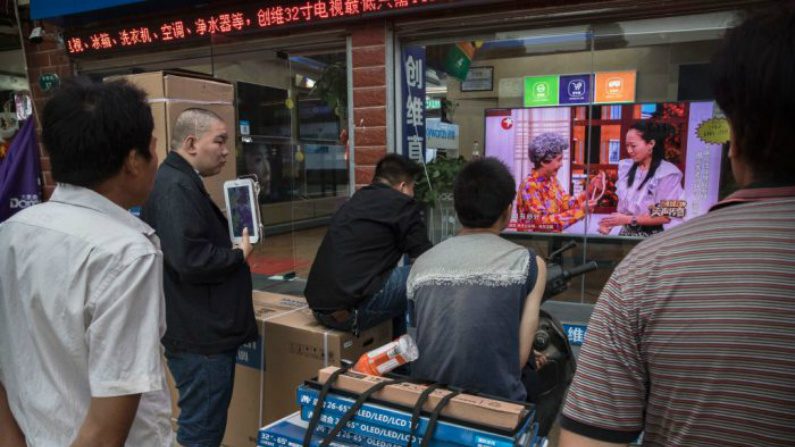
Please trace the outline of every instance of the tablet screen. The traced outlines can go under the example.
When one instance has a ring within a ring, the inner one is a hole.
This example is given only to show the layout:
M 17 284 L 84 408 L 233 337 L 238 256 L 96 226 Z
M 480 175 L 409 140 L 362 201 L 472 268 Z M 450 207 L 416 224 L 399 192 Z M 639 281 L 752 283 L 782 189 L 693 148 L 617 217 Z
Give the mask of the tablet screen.
M 256 230 L 253 221 L 253 211 L 251 208 L 251 197 L 252 191 L 250 187 L 244 186 L 227 187 L 228 203 L 230 204 L 232 229 L 234 238 L 241 237 L 244 226 L 249 229 L 249 234 L 253 235 Z

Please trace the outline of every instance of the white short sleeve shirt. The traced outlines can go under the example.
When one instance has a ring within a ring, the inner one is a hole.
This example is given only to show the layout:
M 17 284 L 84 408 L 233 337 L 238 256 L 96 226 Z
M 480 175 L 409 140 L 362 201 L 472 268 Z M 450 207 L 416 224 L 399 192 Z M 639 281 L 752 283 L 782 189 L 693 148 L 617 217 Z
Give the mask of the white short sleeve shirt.
M 0 265 L 0 380 L 6 389 L 11 409 L 30 446 L 63 447 L 73 441 L 86 415 L 92 397 L 108 397 L 142 393 L 141 401 L 126 446 L 170 446 L 173 438 L 170 425 L 170 404 L 161 357 L 160 339 L 165 330 L 165 307 L 162 289 L 162 255 L 154 229 L 93 190 L 60 183 L 49 202 L 26 209 L 0 225 L 0 250 L 4 258 Z

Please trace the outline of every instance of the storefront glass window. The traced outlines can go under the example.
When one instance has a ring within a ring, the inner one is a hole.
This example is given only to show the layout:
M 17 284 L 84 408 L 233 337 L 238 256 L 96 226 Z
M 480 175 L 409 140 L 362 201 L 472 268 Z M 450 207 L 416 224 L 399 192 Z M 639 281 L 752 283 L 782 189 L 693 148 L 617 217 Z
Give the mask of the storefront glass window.
M 425 79 L 425 158 L 429 172 L 434 174 L 454 158 L 497 157 L 514 173 L 518 192 L 511 223 L 503 235 L 548 256 L 573 241 L 578 246 L 553 256 L 551 260 L 568 268 L 593 260 L 599 268 L 575 279 L 558 300 L 593 303 L 615 267 L 642 239 L 700 215 L 732 188 L 732 180 L 725 170 L 725 143 L 728 138 L 722 114 L 712 102 L 708 79 L 708 62 L 722 33 L 737 19 L 733 12 L 704 15 L 597 23 L 541 29 L 500 30 L 491 34 L 422 40 L 402 39 L 396 79 L 406 81 L 406 57 L 423 58 Z M 428 215 L 436 240 L 451 236 L 457 230 L 443 210 L 451 204 L 437 200 Z M 413 129 L 403 126 L 408 111 L 400 107 L 396 117 L 401 139 L 413 138 Z M 544 157 L 551 152 L 561 155 L 558 168 Z M 532 146 L 539 161 L 531 159 Z
M 234 106 L 227 123 L 235 139 L 229 143 L 235 147 L 234 169 L 226 174 L 229 179 L 241 176 L 255 177 L 260 185 L 258 200 L 265 236 L 249 260 L 254 276 L 255 288 L 268 288 L 280 282 L 283 288 L 275 291 L 301 294 L 306 277 L 331 215 L 350 194 L 350 167 L 343 129 L 347 129 L 348 103 L 347 93 L 348 79 L 345 40 L 342 36 L 335 40 L 324 39 L 321 45 L 295 38 L 293 43 L 271 39 L 260 43 L 224 36 L 214 40 L 209 47 L 136 56 L 112 61 L 83 61 L 78 63 L 81 72 L 97 79 L 163 70 L 187 77 L 210 78 L 232 84 L 234 93 L 228 98 L 182 98 L 171 95 L 156 100 L 175 105 L 184 102 L 200 108 L 205 101 L 210 108 L 224 102 Z M 175 111 L 155 119 L 174 120 L 179 111 Z M 281 280 L 294 274 L 300 281 L 287 283 Z M 222 181 L 207 188 L 220 188 Z

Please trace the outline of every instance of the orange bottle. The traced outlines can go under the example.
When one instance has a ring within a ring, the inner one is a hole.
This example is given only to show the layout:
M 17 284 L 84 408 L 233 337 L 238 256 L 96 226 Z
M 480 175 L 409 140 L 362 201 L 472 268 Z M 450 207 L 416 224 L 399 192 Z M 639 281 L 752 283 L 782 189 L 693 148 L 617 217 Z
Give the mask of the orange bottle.
M 381 376 L 404 364 L 408 363 L 417 359 L 419 355 L 418 347 L 412 338 L 406 334 L 391 342 L 378 348 L 363 354 L 354 365 L 353 370 L 365 374 L 376 376 Z

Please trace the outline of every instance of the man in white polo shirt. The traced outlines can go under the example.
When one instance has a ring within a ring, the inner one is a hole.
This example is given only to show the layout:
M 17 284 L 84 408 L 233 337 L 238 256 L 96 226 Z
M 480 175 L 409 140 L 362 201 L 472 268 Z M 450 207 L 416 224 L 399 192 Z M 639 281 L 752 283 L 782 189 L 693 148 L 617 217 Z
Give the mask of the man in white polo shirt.
M 159 340 L 165 328 L 162 283 L 162 255 L 154 230 L 127 210 L 143 204 L 151 191 L 158 162 L 154 147 L 152 115 L 143 92 L 127 83 L 93 84 L 87 81 L 73 81 L 60 88 L 42 111 L 43 142 L 50 156 L 53 178 L 59 183 L 48 202 L 22 210 L 0 226 L 0 317 L 0 446 L 171 446 L 173 436 L 169 424 L 170 405 L 164 379 Z

